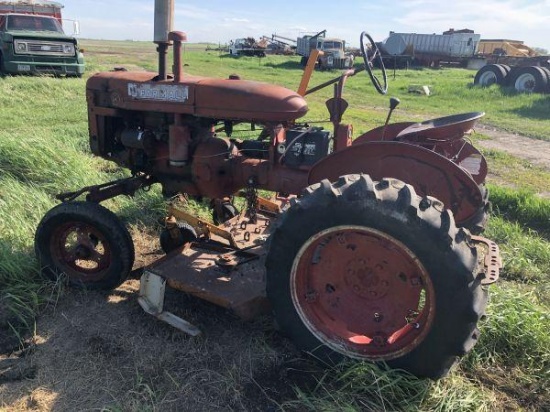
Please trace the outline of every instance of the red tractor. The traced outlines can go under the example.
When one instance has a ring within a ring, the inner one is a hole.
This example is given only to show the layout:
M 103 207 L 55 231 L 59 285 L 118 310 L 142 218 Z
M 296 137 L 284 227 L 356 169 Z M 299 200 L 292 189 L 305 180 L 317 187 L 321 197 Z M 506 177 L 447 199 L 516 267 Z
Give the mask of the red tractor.
M 487 215 L 487 195 L 483 185 L 487 171 L 485 159 L 464 137 L 483 113 L 461 114 L 423 122 L 386 124 L 352 140 L 352 126 L 341 122 L 347 103 L 342 96 L 345 80 L 365 70 L 379 93 L 387 91 L 386 73 L 378 49 L 368 34 L 361 33 L 361 49 L 365 64 L 309 91 L 305 90 L 316 58 L 310 59 L 299 93 L 281 87 L 237 78 L 217 79 L 183 74 L 181 58 L 182 32 L 170 32 L 169 39 L 174 45 L 174 75 L 166 75 L 165 49 L 159 46 L 159 73 L 118 71 L 95 74 L 86 82 L 91 152 L 131 170 L 132 177 L 59 195 L 63 202 L 49 211 L 38 226 L 34 246 L 44 274 L 55 279 L 64 274 L 71 285 L 92 289 L 112 289 L 121 284 L 133 268 L 134 245 L 125 225 L 99 202 L 122 194 L 129 195 L 158 183 L 167 197 L 186 195 L 211 199 L 216 225 L 194 217 L 172 202 L 160 242 L 167 255 L 143 269 L 139 302 L 147 312 L 195 336 L 200 330 L 162 307 L 166 284 L 230 309 L 247 319 L 264 310 L 271 310 L 281 331 L 290 337 L 300 349 L 332 363 L 346 357 L 377 362 L 382 361 L 420 376 L 434 378 L 444 376 L 457 358 L 471 350 L 478 337 L 477 322 L 484 313 L 487 300 L 486 285 L 497 280 L 500 262 L 497 245 L 471 233 L 482 231 Z M 298 121 L 308 110 L 304 95 L 334 83 L 334 97 L 326 101 L 334 132 Z M 255 141 L 232 138 L 234 125 L 241 123 L 262 126 Z M 243 195 L 245 204 L 240 212 L 232 201 L 235 194 Z M 259 195 L 258 190 L 276 193 L 270 200 Z M 390 114 L 399 101 L 392 99 Z

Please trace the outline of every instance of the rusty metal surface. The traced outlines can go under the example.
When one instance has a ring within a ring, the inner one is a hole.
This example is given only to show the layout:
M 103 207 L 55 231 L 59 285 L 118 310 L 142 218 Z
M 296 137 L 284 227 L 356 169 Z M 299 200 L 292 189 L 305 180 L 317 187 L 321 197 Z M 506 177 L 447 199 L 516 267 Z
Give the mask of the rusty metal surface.
M 413 124 L 398 133 L 395 140 L 410 142 L 422 142 L 449 141 L 459 139 L 472 129 L 474 125 L 485 113 L 481 112 L 473 112 L 443 117 Z
M 435 294 L 429 274 L 414 254 L 401 242 L 379 231 L 367 227 L 345 225 L 331 228 L 320 232 L 307 241 L 299 251 L 291 271 L 292 300 L 302 320 L 313 334 L 322 342 L 348 356 L 381 360 L 398 357 L 413 350 L 424 338 L 429 331 L 435 315 Z
M 196 116 L 239 120 L 272 121 L 292 121 L 301 117 L 308 112 L 307 102 L 297 93 L 283 87 L 254 81 L 210 78 L 181 74 L 181 82 L 168 81 L 155 81 L 156 73 L 146 72 L 130 72 L 120 71 L 96 74 L 88 79 L 87 86 L 89 101 L 93 105 L 130 110 L 158 112 L 192 114 Z
M 446 207 L 453 211 L 457 223 L 463 222 L 474 216 L 482 205 L 482 196 L 478 185 L 467 172 L 444 157 L 430 150 L 410 144 L 397 142 L 368 142 L 347 148 L 339 152 L 334 153 L 316 164 L 311 170 L 308 178 L 309 184 L 317 183 L 326 178 L 330 181 L 336 181 L 339 176 L 354 173 L 362 173 L 369 174 L 375 181 L 390 176 L 396 178 L 412 185 L 420 196 L 429 195 L 435 197 L 444 203 Z
M 165 279 L 170 287 L 183 291 L 215 304 L 231 310 L 244 319 L 249 319 L 264 311 L 268 306 L 265 294 L 265 281 L 264 252 L 261 246 L 246 252 L 222 247 L 211 247 L 206 243 L 194 242 L 171 253 L 147 268 L 147 271 L 160 276 Z
M 217 227 L 209 233 L 208 240 L 189 243 L 149 266 L 146 270 L 165 279 L 170 287 L 193 295 L 230 310 L 243 319 L 249 319 L 268 310 L 269 306 L 265 293 L 265 272 L 264 261 L 266 252 L 265 243 L 271 231 L 272 223 L 276 217 L 270 217 L 258 212 L 255 224 L 242 213 Z M 279 200 L 275 202 L 261 202 L 272 208 L 282 205 L 283 201 Z M 220 236 L 220 231 L 224 231 L 228 236 Z
M 485 157 L 469 142 L 461 138 L 457 138 L 460 134 L 464 135 L 463 129 L 463 125 L 459 125 L 458 130 L 454 127 L 449 127 L 450 133 L 447 138 L 435 139 L 429 139 L 430 133 L 434 133 L 434 129 L 430 128 L 428 133 L 422 138 L 417 134 L 414 140 L 407 140 L 407 143 L 415 144 L 431 150 L 445 157 L 461 167 L 469 173 L 477 184 L 483 184 L 487 175 L 488 167 Z M 368 142 L 373 142 L 385 140 L 388 141 L 396 140 L 396 137 L 406 130 L 411 130 L 410 127 L 418 125 L 418 123 L 404 122 L 400 123 L 389 124 L 386 130 L 384 140 L 384 126 L 373 129 L 363 134 L 353 141 L 353 145 L 357 145 Z M 443 136 L 442 131 L 436 128 L 437 135 Z M 406 135 L 409 137 L 413 136 L 408 134 Z
M 387 124 L 387 128 L 384 126 L 377 127 L 359 136 L 353 141 L 353 145 L 356 145 L 368 142 L 375 141 L 380 141 L 384 140 L 389 141 L 393 140 L 402 130 L 414 124 L 414 122 L 402 122 L 398 123 Z M 385 137 L 383 140 L 384 133 L 384 129 L 386 129 L 385 133 Z
M 460 139 L 435 145 L 430 149 L 444 156 L 468 172 L 472 177 L 475 182 L 479 185 L 483 184 L 487 175 L 488 169 L 487 161 L 480 151 L 475 148 L 471 143 L 463 139 Z
M 499 278 L 500 269 L 503 267 L 498 245 L 489 239 L 479 236 L 471 236 L 472 240 L 479 245 L 483 245 L 484 251 L 482 252 L 484 273 L 484 278 L 480 281 L 484 285 L 488 285 L 496 282 Z

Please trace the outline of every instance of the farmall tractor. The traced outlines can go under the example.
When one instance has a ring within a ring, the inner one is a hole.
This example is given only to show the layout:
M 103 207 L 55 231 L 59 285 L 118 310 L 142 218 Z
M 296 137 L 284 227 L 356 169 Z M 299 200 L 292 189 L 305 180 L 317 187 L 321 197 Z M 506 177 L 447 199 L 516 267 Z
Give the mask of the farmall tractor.
M 43 273 L 52 278 L 66 277 L 71 285 L 91 289 L 113 289 L 122 283 L 131 272 L 135 256 L 132 238 L 123 223 L 100 202 L 121 195 L 131 195 L 156 183 L 171 200 L 160 241 L 166 255 L 143 269 L 138 301 L 145 311 L 194 336 L 201 332 L 196 326 L 163 309 L 166 285 L 230 309 L 245 319 L 270 310 L 280 330 L 302 350 L 330 364 L 346 358 L 386 363 L 421 377 L 438 378 L 446 374 L 457 358 L 467 353 L 478 340 L 477 321 L 484 315 L 487 299 L 486 285 L 497 281 L 500 264 L 498 248 L 493 242 L 475 235 L 482 230 L 486 220 L 488 202 L 484 182 L 488 168 L 484 158 L 465 137 L 482 113 L 460 114 L 419 123 L 388 123 L 352 139 L 352 126 L 341 122 L 348 104 L 342 96 L 346 80 L 364 71 L 379 93 L 387 93 L 386 75 L 379 51 L 369 35 L 361 33 L 361 49 L 365 63 L 322 85 L 306 90 L 316 57 L 311 58 L 298 93 L 279 86 L 237 78 L 219 79 L 183 74 L 181 52 L 185 34 L 171 31 L 166 39 L 174 44 L 174 75 L 166 74 L 166 43 L 159 42 L 159 73 L 119 71 L 94 74 L 86 83 L 91 152 L 132 171 L 132 177 L 59 195 L 61 203 L 48 212 L 38 226 L 34 244 Z M 304 95 L 333 84 L 335 96 L 327 101 L 333 131 L 299 122 L 309 110 Z M 211 198 L 215 224 L 190 215 L 181 207 L 185 197 Z M 240 140 L 231 136 L 236 124 L 251 124 L 258 128 L 256 140 Z M 240 211 L 233 201 L 236 195 L 244 197 Z M 392 98 L 388 118 L 398 102 Z

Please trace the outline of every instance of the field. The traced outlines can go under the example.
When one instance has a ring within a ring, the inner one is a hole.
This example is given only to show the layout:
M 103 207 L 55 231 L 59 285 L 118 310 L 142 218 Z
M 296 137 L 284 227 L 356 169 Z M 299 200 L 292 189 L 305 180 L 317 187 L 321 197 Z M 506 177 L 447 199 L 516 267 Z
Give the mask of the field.
M 491 287 L 487 316 L 481 321 L 481 340 L 448 377 L 436 382 L 417 379 L 407 374 L 366 363 L 349 363 L 326 369 L 306 357 L 277 332 L 269 315 L 246 323 L 223 310 L 179 293 L 168 293 L 166 307 L 203 329 L 203 337 L 191 338 L 145 314 L 136 302 L 139 281 L 135 276 L 111 293 L 78 291 L 41 279 L 33 250 L 34 231 L 41 218 L 55 203 L 56 193 L 123 177 L 127 173 L 89 153 L 85 88 L 86 76 L 120 66 L 132 70 L 156 70 L 155 46 L 150 43 L 83 40 L 88 70 L 83 79 L 12 77 L 0 78 L 0 411 L 78 411 L 255 410 L 438 411 L 550 410 L 550 171 L 550 95 L 522 95 L 493 86 L 485 90 L 471 86 L 475 72 L 459 69 L 422 69 L 389 73 L 390 95 L 402 99 L 392 121 L 420 120 L 465 112 L 483 111 L 487 113 L 472 138 L 488 159 L 490 173 L 488 183 L 494 211 L 485 236 L 499 242 L 504 263 L 500 281 Z M 185 71 L 192 74 L 226 78 L 235 72 L 245 79 L 259 80 L 297 89 L 302 74 L 298 57 L 233 58 L 190 44 L 184 50 Z M 132 198 L 118 198 L 104 203 L 127 223 L 136 246 L 136 269 L 162 255 L 157 239 L 165 204 L 157 188 Z M 377 95 L 364 72 L 347 81 L 344 95 L 350 105 L 344 119 L 353 124 L 355 136 L 385 122 L 389 97 Z M 330 87 L 308 97 L 310 108 L 307 118 L 310 123 L 329 120 L 324 101 L 333 94 Z M 312 86 L 337 76 L 337 72 L 315 72 Z M 430 97 L 407 92 L 410 85 L 429 85 Z M 207 215 L 202 204 L 191 205 L 196 212 Z

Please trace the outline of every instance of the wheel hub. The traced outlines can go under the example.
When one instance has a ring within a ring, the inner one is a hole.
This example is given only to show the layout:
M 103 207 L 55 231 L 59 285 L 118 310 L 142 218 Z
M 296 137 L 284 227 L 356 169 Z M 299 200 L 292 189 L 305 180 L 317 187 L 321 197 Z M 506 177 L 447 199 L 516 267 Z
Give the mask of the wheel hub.
M 300 317 L 309 330 L 323 343 L 346 356 L 374 360 L 392 359 L 403 355 L 418 346 L 430 329 L 435 312 L 435 298 L 431 279 L 421 263 L 410 249 L 398 240 L 380 231 L 366 227 L 345 225 L 326 229 L 311 237 L 302 247 L 295 258 L 290 279 L 293 302 Z
M 90 257 L 91 255 L 91 250 L 87 246 L 80 244 L 75 247 L 75 254 L 76 258 L 81 259 L 86 259 Z
M 52 256 L 54 256 L 60 267 L 68 276 L 74 280 L 82 281 L 99 280 L 104 276 L 112 261 L 110 247 L 103 234 L 93 226 L 82 222 L 67 222 L 55 230 L 50 242 L 50 248 Z
M 346 285 L 352 289 L 358 296 L 371 301 L 383 298 L 387 294 L 389 287 L 389 282 L 384 278 L 388 275 L 384 271 L 384 267 L 380 264 L 375 268 L 368 265 L 366 260 L 362 258 L 351 260 L 345 269 L 345 275 L 344 277 Z

